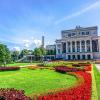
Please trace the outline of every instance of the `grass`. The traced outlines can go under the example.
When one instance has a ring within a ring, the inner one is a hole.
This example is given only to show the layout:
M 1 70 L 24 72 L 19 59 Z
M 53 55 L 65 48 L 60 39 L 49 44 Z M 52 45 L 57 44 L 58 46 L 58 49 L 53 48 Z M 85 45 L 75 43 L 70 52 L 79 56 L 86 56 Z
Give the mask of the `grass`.
M 45 92 L 49 90 L 56 89 L 60 88 L 69 87 L 76 83 L 77 79 L 73 76 L 65 74 L 58 73 L 52 70 L 46 70 L 48 69 L 40 70 L 41 69 L 32 70 L 24 68 L 20 68 L 22 69 L 18 71 L 12 71 L 0 72 L 0 88 L 13 88 L 25 90 L 25 94 L 28 95 L 32 94 L 32 93 L 36 94 Z
M 93 67 L 95 77 L 97 90 L 98 96 L 98 100 L 100 100 L 100 93 L 99 95 L 100 91 L 100 74 L 95 65 Z
M 14 63 L 10 64 L 7 64 L 7 66 L 25 66 L 30 65 L 30 63 Z M 39 61 L 38 63 L 35 62 L 33 63 L 32 64 L 39 64 Z

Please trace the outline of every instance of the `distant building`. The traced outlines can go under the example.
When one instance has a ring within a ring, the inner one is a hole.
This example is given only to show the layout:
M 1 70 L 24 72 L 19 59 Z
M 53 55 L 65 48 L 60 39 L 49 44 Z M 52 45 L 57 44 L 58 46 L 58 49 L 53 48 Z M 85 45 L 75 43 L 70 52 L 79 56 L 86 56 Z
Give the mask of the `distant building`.
M 46 45 L 46 53 L 47 51 L 46 59 L 55 59 L 56 58 L 55 54 L 56 56 L 56 45 Z
M 56 45 L 46 45 L 46 50 L 55 50 L 56 49 Z
M 56 42 L 56 58 L 60 59 L 58 58 L 60 58 L 68 60 L 75 60 L 75 59 L 79 60 L 84 59 L 82 60 L 89 59 L 100 59 L 100 36 L 98 36 L 98 28 L 97 26 L 91 27 L 87 27 L 85 28 L 78 26 L 77 25 L 75 29 L 65 30 L 61 31 L 61 39 L 57 39 Z

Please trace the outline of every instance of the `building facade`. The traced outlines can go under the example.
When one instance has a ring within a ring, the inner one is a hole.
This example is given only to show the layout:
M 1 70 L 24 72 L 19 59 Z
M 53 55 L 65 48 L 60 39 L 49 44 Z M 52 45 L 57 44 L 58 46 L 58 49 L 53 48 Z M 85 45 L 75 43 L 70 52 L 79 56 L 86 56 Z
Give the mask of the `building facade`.
M 97 26 L 89 27 L 84 28 L 79 26 L 75 26 L 77 27 L 74 29 L 69 30 L 65 30 L 61 31 L 61 39 L 57 39 L 56 42 L 56 58 L 69 60 L 78 60 L 93 59 L 95 60 L 100 59 L 100 36 L 98 36 L 98 28 Z
M 56 48 L 56 45 L 46 45 L 46 50 L 53 50 L 53 52 Z
M 46 59 L 51 59 L 52 60 L 56 59 L 56 45 L 46 45 L 46 50 L 47 54 L 46 55 Z

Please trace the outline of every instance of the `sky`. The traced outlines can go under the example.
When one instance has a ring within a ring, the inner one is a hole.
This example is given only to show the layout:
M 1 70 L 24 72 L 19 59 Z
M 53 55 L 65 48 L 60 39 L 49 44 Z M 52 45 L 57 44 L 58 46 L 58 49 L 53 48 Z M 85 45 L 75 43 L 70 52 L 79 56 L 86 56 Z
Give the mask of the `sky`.
M 41 45 L 41 38 L 44 34 L 45 38 L 45 45 L 52 44 L 54 44 L 56 39 L 60 39 L 61 37 L 61 30 L 65 30 L 75 28 L 76 25 L 80 25 L 81 27 L 98 26 L 98 31 L 100 36 L 100 0 L 0 0 L 0 42 L 5 43 L 10 49 L 10 50 L 14 49 L 18 49 L 18 50 L 26 48 L 29 49 L 33 49 Z

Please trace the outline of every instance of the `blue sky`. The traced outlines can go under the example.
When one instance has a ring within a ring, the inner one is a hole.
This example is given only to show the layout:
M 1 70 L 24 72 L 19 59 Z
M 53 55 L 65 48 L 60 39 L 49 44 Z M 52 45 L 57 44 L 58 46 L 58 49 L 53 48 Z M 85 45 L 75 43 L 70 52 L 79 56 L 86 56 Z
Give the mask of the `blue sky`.
M 15 48 L 19 49 L 20 48 L 28 48 L 35 49 L 33 48 L 41 44 L 41 36 L 44 35 L 45 37 L 45 44 L 54 44 L 56 39 L 59 39 L 61 35 L 61 30 L 73 28 L 75 28 L 76 25 L 79 25 L 83 27 L 92 26 L 93 26 L 97 25 L 99 28 L 99 34 L 100 32 L 100 0 L 0 0 L 0 42 L 7 44 L 10 49 Z

